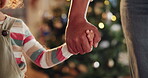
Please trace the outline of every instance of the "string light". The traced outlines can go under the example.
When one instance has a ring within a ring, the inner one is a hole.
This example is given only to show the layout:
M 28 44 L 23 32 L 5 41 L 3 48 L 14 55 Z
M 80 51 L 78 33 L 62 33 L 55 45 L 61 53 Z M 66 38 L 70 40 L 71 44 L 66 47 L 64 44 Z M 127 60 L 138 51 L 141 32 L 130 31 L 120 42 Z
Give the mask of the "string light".
M 105 0 L 104 3 L 105 5 L 109 5 L 109 1 L 107 0 Z
M 62 14 L 61 16 L 64 20 L 65 18 L 66 20 L 67 16 L 66 14 Z
M 117 19 L 115 15 L 112 15 L 111 19 L 112 21 L 116 21 L 116 19 Z
M 121 31 L 121 25 L 119 24 L 113 24 L 110 29 L 110 30 L 114 32 L 118 32 Z
M 61 69 L 63 70 L 61 71 L 66 73 L 70 71 L 68 67 L 64 67 Z
M 94 62 L 93 66 L 95 67 L 93 68 L 97 68 L 101 65 L 100 64 L 97 60 L 96 62 Z
M 100 29 L 104 29 L 104 23 L 100 22 L 98 25 Z
M 107 13 L 107 20 L 111 20 L 111 19 L 113 15 L 110 11 L 108 12 Z
M 69 2 L 71 0 L 65 0 Z
M 109 67 L 113 67 L 114 65 L 114 60 L 113 59 L 109 59 L 108 64 Z

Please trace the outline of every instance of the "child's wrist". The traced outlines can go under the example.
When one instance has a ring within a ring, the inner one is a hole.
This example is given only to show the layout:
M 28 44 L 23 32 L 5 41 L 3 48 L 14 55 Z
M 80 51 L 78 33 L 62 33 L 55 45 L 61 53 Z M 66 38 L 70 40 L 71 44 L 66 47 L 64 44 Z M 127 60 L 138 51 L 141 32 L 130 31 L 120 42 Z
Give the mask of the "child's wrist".
M 93 2 L 93 0 L 90 0 L 90 2 Z
M 68 50 L 66 43 L 65 42 L 62 46 L 62 52 L 64 57 L 68 58 L 74 54 L 71 54 Z

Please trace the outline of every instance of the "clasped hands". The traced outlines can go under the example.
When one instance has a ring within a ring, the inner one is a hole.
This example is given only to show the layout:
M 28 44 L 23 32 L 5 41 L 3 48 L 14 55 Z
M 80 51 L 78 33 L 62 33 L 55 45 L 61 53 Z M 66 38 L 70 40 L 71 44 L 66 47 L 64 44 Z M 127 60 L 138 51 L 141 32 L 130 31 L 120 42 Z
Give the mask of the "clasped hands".
M 88 53 L 92 51 L 93 46 L 96 47 L 97 47 L 100 40 L 101 40 L 101 36 L 97 28 L 98 27 L 96 27 L 90 23 L 85 19 L 81 18 L 80 19 L 76 18 L 78 19 L 69 20 L 68 25 L 66 29 L 66 41 L 68 49 L 69 52 L 75 55 L 79 54 L 83 54 Z

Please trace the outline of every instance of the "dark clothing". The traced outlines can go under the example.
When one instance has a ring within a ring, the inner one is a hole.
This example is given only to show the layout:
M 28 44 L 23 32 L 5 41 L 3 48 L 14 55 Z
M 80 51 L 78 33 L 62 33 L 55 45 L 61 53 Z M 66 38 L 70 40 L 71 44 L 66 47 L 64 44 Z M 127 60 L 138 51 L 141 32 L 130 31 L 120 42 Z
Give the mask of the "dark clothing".
M 120 7 L 121 13 L 121 17 L 123 29 L 127 44 L 129 54 L 131 74 L 132 74 L 132 78 L 148 78 L 148 0 L 121 0 L 121 9 Z

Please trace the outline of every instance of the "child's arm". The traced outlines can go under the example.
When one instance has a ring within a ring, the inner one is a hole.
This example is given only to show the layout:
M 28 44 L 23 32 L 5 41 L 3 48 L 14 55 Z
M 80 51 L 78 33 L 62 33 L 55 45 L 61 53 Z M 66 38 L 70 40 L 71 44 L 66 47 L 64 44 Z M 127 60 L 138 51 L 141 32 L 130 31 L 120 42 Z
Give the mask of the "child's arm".
M 34 37 L 31 33 L 28 27 L 23 23 L 23 27 L 24 35 L 25 36 L 23 40 L 23 49 L 25 53 L 26 55 L 27 53 L 27 57 L 28 55 L 30 59 L 37 65 L 43 68 L 49 68 L 62 62 L 69 58 L 69 57 L 73 55 L 67 50 L 67 46 L 68 45 L 64 44 L 56 48 L 47 50 L 44 48 L 43 47 Z M 93 42 L 94 35 L 93 31 L 86 31 L 88 41 L 90 41 L 90 46 L 92 46 L 92 42 Z
M 27 26 L 23 23 L 23 27 L 25 38 L 24 36 L 23 43 L 23 49 L 26 55 L 29 56 L 30 59 L 37 65 L 43 68 L 49 68 L 62 62 L 69 58 L 72 54 L 69 52 L 68 52 L 66 44 L 64 44 L 56 48 L 47 50 L 37 41 L 36 40 L 32 34 L 31 33 Z
M 69 58 L 69 57 L 73 55 L 67 50 L 67 46 L 68 45 L 64 44 L 56 48 L 47 50 L 37 41 L 36 40 L 32 34 L 31 33 L 28 27 L 23 23 L 24 38 L 23 41 L 23 49 L 25 53 L 26 55 L 27 53 L 27 57 L 28 55 L 30 59 L 37 65 L 43 68 L 49 68 L 62 62 Z M 92 30 L 88 31 L 90 30 L 86 31 L 88 41 L 90 42 L 90 46 L 92 46 L 93 38 L 94 38 L 94 34 Z

